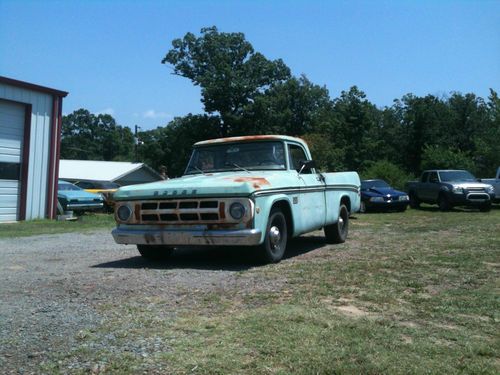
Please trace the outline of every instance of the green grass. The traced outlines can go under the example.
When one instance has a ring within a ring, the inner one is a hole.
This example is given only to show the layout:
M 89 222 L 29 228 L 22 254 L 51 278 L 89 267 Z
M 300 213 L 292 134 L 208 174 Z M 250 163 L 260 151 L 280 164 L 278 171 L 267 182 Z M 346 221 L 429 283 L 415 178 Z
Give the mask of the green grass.
M 74 221 L 39 220 L 24 221 L 15 223 L 0 224 L 0 238 L 23 237 L 44 234 L 50 234 L 76 232 L 87 232 L 102 229 L 110 229 L 116 224 L 112 214 L 98 214 L 88 213 L 80 216 L 78 220 Z
M 349 241 L 342 245 L 321 248 L 274 265 L 263 266 L 240 272 L 238 280 L 258 280 L 257 285 L 241 282 L 242 287 L 228 285 L 211 293 L 189 290 L 174 315 L 166 318 L 164 312 L 170 308 L 165 296 L 140 296 L 102 306 L 103 322 L 92 334 L 82 336 L 79 347 L 44 365 L 44 372 L 67 373 L 66 364 L 76 360 L 103 363 L 107 372 L 116 374 L 146 372 L 189 374 L 456 374 L 498 374 L 500 370 L 498 324 L 500 319 L 499 282 L 500 256 L 500 209 L 495 209 L 488 213 L 457 211 L 442 213 L 434 210 L 410 211 L 404 213 L 359 215 L 352 221 Z M 124 346 L 141 340 L 162 342 L 162 348 L 142 356 L 123 350 Z M 94 345 L 111 333 L 115 336 L 106 349 L 96 350 Z

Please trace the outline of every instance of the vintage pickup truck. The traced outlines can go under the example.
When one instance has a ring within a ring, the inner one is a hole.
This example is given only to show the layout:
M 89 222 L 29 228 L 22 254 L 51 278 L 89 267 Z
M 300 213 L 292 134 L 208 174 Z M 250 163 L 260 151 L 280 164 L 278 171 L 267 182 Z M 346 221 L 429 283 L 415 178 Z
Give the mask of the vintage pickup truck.
M 414 208 L 418 208 L 421 202 L 438 205 L 441 211 L 446 211 L 450 209 L 454 206 L 470 206 L 477 207 L 482 211 L 489 211 L 491 208 L 491 203 L 494 197 L 494 189 L 491 185 L 479 182 L 470 172 L 463 170 L 427 170 L 422 173 L 420 181 L 408 182 L 406 186 L 410 201 L 410 207 Z
M 489 184 L 493 186 L 495 191 L 495 195 L 494 202 L 496 203 L 500 203 L 500 167 L 497 167 L 496 177 L 491 179 L 481 179 L 480 181 L 484 183 Z
M 196 143 L 183 177 L 153 183 L 123 187 L 115 193 L 115 218 L 118 226 L 111 233 L 118 244 L 136 244 L 141 256 L 150 259 L 163 259 L 171 253 L 174 247 L 189 245 L 216 246 L 256 246 L 264 262 L 277 262 L 283 257 L 288 239 L 323 227 L 328 243 L 341 243 L 345 241 L 348 233 L 350 214 L 359 210 L 360 202 L 360 180 L 357 172 L 320 173 L 316 170 L 306 143 L 300 139 L 287 136 L 264 135 L 215 139 Z

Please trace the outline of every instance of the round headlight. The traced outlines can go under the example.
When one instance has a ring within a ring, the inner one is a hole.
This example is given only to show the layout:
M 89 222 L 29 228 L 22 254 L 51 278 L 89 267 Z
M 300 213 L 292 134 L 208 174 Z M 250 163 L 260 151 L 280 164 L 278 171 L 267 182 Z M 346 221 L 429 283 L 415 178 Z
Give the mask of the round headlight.
M 495 190 L 493 186 L 490 186 L 486 188 L 486 191 L 491 194 L 495 192 Z
M 232 218 L 236 220 L 238 220 L 242 219 L 245 214 L 245 208 L 241 203 L 237 202 L 236 202 L 232 204 L 231 204 L 229 212 Z
M 130 219 L 132 212 L 132 211 L 129 206 L 125 205 L 121 206 L 120 206 L 117 211 L 117 215 L 120 220 L 124 222 L 128 221 Z

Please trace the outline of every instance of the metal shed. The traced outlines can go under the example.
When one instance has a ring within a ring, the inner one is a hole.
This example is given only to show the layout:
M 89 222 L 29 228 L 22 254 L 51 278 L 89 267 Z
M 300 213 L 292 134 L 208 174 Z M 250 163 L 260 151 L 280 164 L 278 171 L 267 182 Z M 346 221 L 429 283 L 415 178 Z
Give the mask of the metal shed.
M 59 178 L 70 182 L 85 181 L 110 181 L 115 182 L 123 186 L 157 181 L 162 179 L 159 173 L 143 163 L 103 161 L 85 160 L 60 160 Z
M 56 214 L 57 198 L 57 187 L 56 183 L 58 172 L 62 118 L 62 106 L 63 98 L 67 96 L 67 92 L 12 79 L 0 75 L 0 222 L 4 222 L 40 218 L 54 218 Z

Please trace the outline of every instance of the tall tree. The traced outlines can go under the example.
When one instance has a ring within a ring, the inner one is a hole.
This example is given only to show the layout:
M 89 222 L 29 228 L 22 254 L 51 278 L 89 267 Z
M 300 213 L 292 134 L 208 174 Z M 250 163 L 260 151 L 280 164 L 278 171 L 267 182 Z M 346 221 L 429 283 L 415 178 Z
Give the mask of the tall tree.
M 221 120 L 220 135 L 224 136 L 228 134 L 233 126 L 241 119 L 243 108 L 258 95 L 274 84 L 290 78 L 290 70 L 281 59 L 272 61 L 267 59 L 260 53 L 256 52 L 252 46 L 245 38 L 244 33 L 229 33 L 219 32 L 215 26 L 201 29 L 201 35 L 198 37 L 191 33 L 187 33 L 182 39 L 175 39 L 172 43 L 172 47 L 161 62 L 173 65 L 174 73 L 190 79 L 194 84 L 201 87 L 202 101 L 205 107 L 205 111 L 210 114 L 219 114 Z
M 236 130 L 238 134 L 257 134 L 274 133 L 298 136 L 311 132 L 317 128 L 324 117 L 324 112 L 331 110 L 331 103 L 327 88 L 314 84 L 303 75 L 299 78 L 292 77 L 283 82 L 275 84 L 264 93 L 256 96 L 252 102 L 245 106 L 240 128 Z
M 132 132 L 128 127 L 124 127 L 117 125 L 113 117 L 107 114 L 94 115 L 85 109 L 79 109 L 68 115 L 63 117 L 62 133 L 61 140 L 61 157 L 66 159 L 89 160 L 132 160 L 133 143 L 134 141 Z

